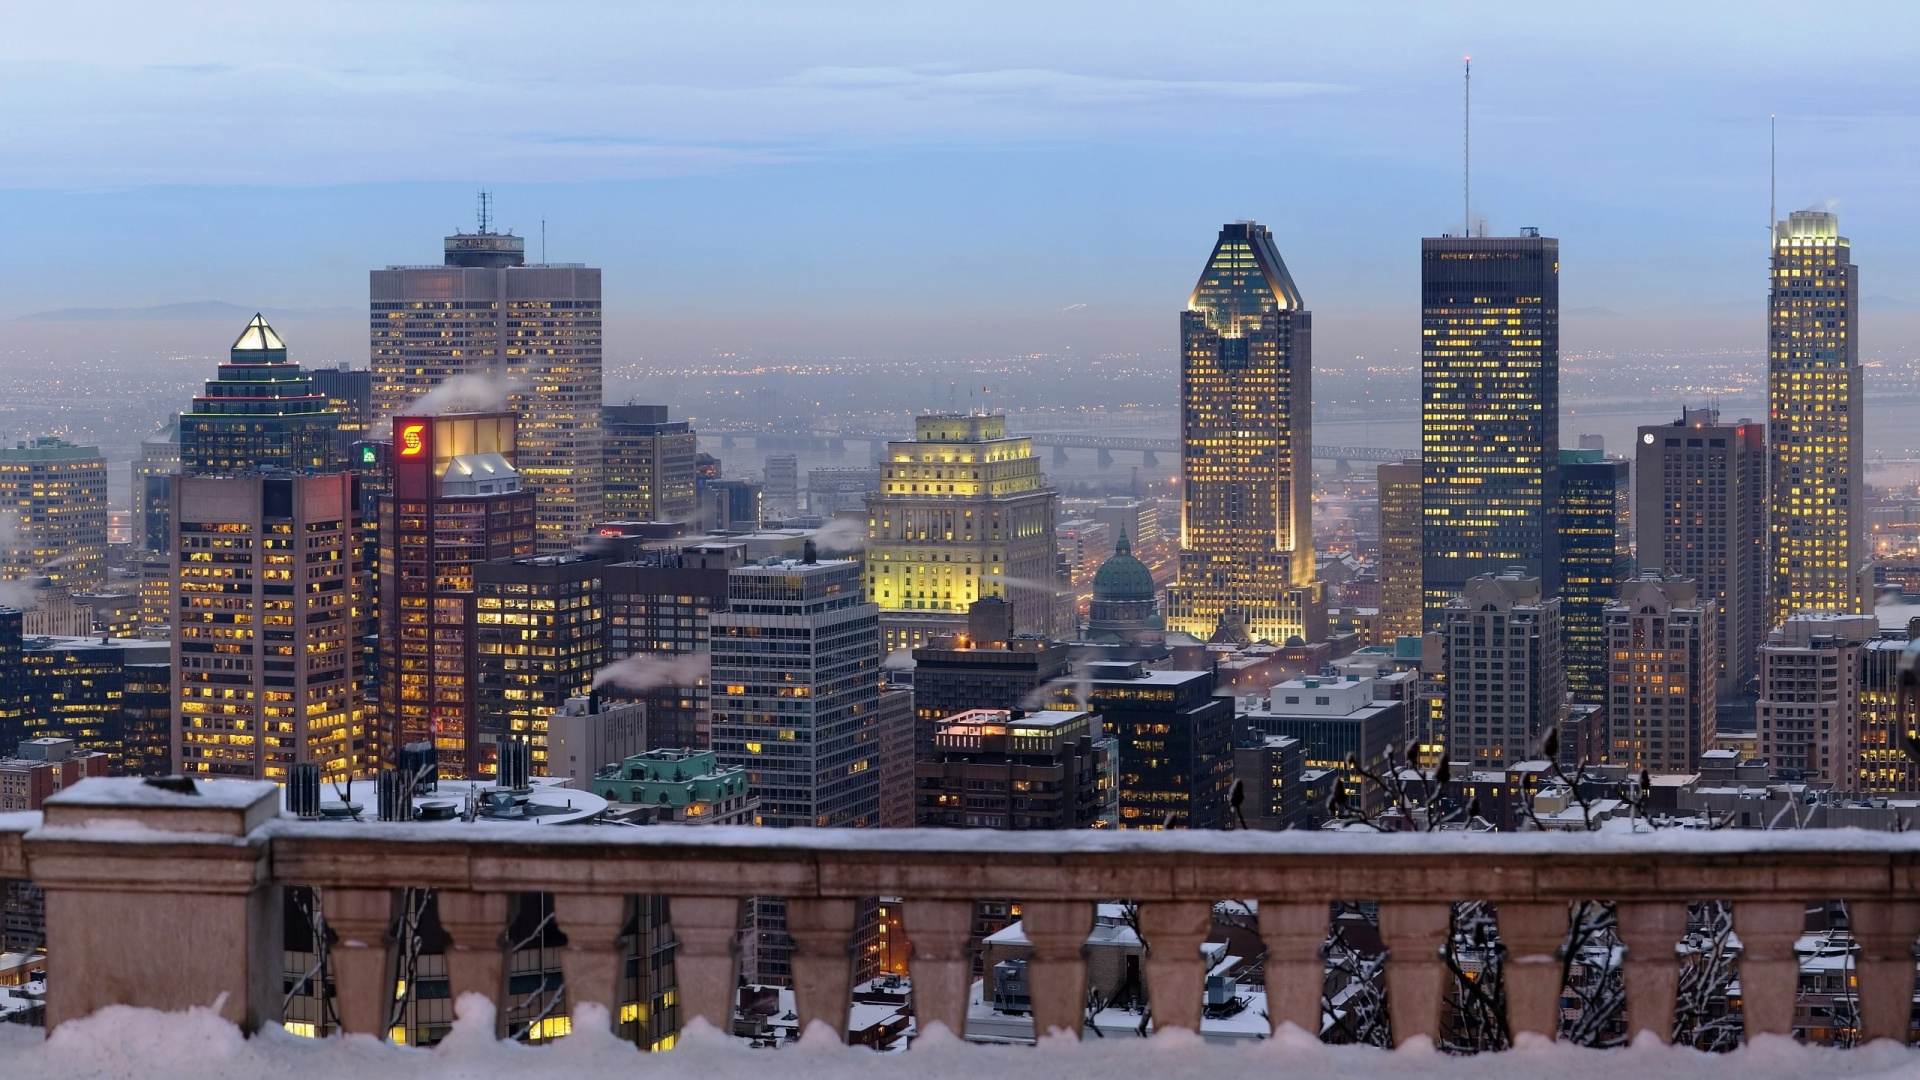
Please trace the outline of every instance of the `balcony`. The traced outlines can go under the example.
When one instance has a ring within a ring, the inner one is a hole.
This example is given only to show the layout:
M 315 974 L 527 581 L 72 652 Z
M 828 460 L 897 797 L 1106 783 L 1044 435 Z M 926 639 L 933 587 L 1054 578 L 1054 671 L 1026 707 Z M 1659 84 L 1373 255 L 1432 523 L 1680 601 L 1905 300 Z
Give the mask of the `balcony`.
M 416 1072 L 452 1074 L 501 1054 L 502 1071 L 525 1071 L 527 1050 L 492 1041 L 507 1003 L 509 896 L 542 893 L 565 941 L 557 947 L 574 1048 L 553 1062 L 595 1073 L 641 1068 L 591 1056 L 618 1049 L 610 1030 L 622 1012 L 623 938 L 638 896 L 665 896 L 673 935 L 682 1045 L 644 1067 L 708 1076 L 769 1061 L 706 1026 L 730 1030 L 736 989 L 736 943 L 744 897 L 785 897 L 800 1044 L 819 1053 L 783 1053 L 781 1068 L 824 1076 L 898 1075 L 926 1055 L 927 1067 L 1054 1076 L 1244 1071 L 1250 1064 L 1300 1077 L 1438 1071 L 1476 1078 L 1651 1069 L 1662 1075 L 1748 1076 L 1862 1073 L 1920 1066 L 1920 1054 L 1882 1043 L 1849 1052 L 1787 1044 L 1803 1000 L 1802 959 L 1795 952 L 1809 902 L 1846 900 L 1860 1038 L 1907 1041 L 1920 933 L 1920 836 L 1854 830 L 1637 834 L 1168 833 L 541 827 L 487 822 L 330 823 L 281 816 L 276 787 L 249 782 L 202 783 L 192 795 L 129 779 L 89 779 L 51 799 L 42 814 L 0 815 L 0 877 L 32 878 L 46 890 L 49 1028 L 80 1021 L 48 1046 L 0 1037 L 0 1064 L 52 1077 L 111 1043 L 121 1067 L 165 1076 L 188 1069 L 174 1040 L 136 1038 L 158 1021 L 275 1067 L 318 1067 L 336 1076 L 385 1072 L 412 1051 L 281 1035 L 285 990 L 281 889 L 314 889 L 335 941 L 329 957 L 338 1025 L 347 1034 L 385 1035 L 395 997 L 392 934 L 405 890 L 435 889 L 445 972 L 461 1019 L 445 1046 L 467 1049 L 405 1059 Z M 905 1055 L 830 1049 L 835 1033 L 845 1040 L 852 992 L 851 935 L 860 901 L 875 896 L 901 897 L 919 1041 Z M 1748 1046 L 1727 1056 L 1658 1046 L 1670 1036 L 1689 902 L 1729 903 L 1737 936 L 1740 1013 Z M 1024 978 L 1034 1028 L 1051 1034 L 1038 1057 L 1014 1048 L 957 1048 L 936 1027 L 965 1030 L 970 1005 L 978 1009 L 970 940 L 975 900 L 1018 898 L 1028 952 Z M 1611 900 L 1616 906 L 1631 1049 L 1549 1047 L 1562 1021 L 1562 947 L 1572 903 Z M 1368 901 L 1386 950 L 1384 989 L 1390 1041 L 1421 1057 L 1384 1054 L 1366 1047 L 1322 1046 L 1319 1031 L 1331 901 Z M 1516 1049 L 1469 1058 L 1432 1056 L 1456 976 L 1442 957 L 1456 903 L 1489 904 L 1504 946 L 1505 1025 Z M 1256 900 L 1270 1039 L 1240 1048 L 1203 1045 L 1204 947 L 1217 900 Z M 1143 1048 L 1087 1028 L 1087 944 L 1099 905 L 1121 898 L 1134 902 L 1155 1039 Z M 172 1019 L 97 1009 L 125 1005 L 164 1011 L 203 1010 Z M 266 1037 L 241 1043 L 220 1020 Z M 1056 1051 L 1086 1033 L 1074 1057 Z

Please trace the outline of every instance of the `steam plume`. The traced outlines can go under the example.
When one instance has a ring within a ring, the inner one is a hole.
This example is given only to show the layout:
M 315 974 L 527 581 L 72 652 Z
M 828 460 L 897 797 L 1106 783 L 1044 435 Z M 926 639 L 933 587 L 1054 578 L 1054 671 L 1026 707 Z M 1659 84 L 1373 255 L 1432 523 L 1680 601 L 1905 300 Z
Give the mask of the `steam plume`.
M 604 686 L 635 693 L 666 686 L 691 686 L 708 677 L 710 670 L 710 653 L 693 653 L 658 655 L 634 655 L 603 668 L 596 674 L 592 684 L 597 688 Z
M 512 381 L 483 374 L 458 374 L 445 379 L 416 401 L 407 411 L 421 415 L 438 415 L 446 413 L 500 411 L 508 407 L 510 393 L 519 387 Z

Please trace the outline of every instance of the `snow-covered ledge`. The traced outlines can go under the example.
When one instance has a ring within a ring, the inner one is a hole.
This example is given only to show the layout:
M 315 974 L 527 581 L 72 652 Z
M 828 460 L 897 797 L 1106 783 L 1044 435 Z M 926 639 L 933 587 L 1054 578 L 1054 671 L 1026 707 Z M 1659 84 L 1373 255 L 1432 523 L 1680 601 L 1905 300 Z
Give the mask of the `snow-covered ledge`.
M 855 899 L 901 896 L 921 1030 L 964 1028 L 970 977 L 967 948 L 971 900 L 1012 896 L 1022 900 L 1036 1029 L 1079 1032 L 1085 996 L 1084 943 L 1099 900 L 1138 900 L 1157 1031 L 1198 1030 L 1204 970 L 1197 961 L 1214 900 L 1259 899 L 1272 1027 L 1318 1030 L 1322 939 L 1329 900 L 1377 900 L 1386 945 L 1389 1012 L 1396 1041 L 1433 1040 L 1449 975 L 1438 956 L 1451 902 L 1473 899 L 1497 903 L 1514 1032 L 1551 1040 L 1557 1022 L 1559 963 L 1569 900 L 1617 901 L 1631 1028 L 1668 1035 L 1687 901 L 1730 899 L 1743 948 L 1740 971 L 1748 1036 L 1790 1033 L 1799 966 L 1793 949 L 1807 900 L 1846 899 L 1856 940 L 1862 1035 L 1905 1040 L 1914 981 L 1913 941 L 1920 930 L 1920 835 L 1850 831 L 1471 834 L 891 831 L 539 827 L 483 823 L 332 824 L 280 818 L 272 785 L 202 784 L 195 795 L 159 790 L 136 780 L 90 779 L 49 800 L 44 821 L 0 817 L 0 870 L 23 862 L 48 893 L 50 1026 L 117 1004 L 175 1011 L 203 1004 L 250 1031 L 278 1020 L 280 886 L 317 885 L 340 944 L 333 953 L 342 1026 L 349 1032 L 380 1033 L 391 982 L 386 935 L 398 889 L 438 889 L 453 991 L 499 1001 L 506 893 L 551 892 L 567 944 L 563 962 L 569 1005 L 578 1018 L 616 1010 L 620 931 L 633 894 L 669 895 L 683 1013 L 723 1028 L 730 1022 L 738 903 L 745 896 L 786 896 L 801 1024 L 845 1030 Z

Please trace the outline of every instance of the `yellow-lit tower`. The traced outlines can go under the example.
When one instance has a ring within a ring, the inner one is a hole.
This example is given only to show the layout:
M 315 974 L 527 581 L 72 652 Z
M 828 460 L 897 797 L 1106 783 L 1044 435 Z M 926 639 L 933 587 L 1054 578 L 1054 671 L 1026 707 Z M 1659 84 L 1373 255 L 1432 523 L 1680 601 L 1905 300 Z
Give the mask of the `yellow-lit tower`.
M 1315 578 L 1311 525 L 1311 319 L 1266 227 L 1248 221 L 1225 225 L 1181 319 L 1184 505 L 1178 578 L 1169 591 L 1167 628 L 1202 638 L 1241 636 L 1280 644 L 1297 637 L 1309 642 L 1325 638 L 1323 590 Z
M 1857 355 L 1858 269 L 1850 262 L 1850 241 L 1838 234 L 1837 216 L 1821 211 L 1796 211 L 1773 228 L 1769 361 L 1770 547 L 1773 625 L 1805 611 L 1859 614 L 1867 611 L 1865 537 L 1861 528 L 1863 484 L 1863 381 Z

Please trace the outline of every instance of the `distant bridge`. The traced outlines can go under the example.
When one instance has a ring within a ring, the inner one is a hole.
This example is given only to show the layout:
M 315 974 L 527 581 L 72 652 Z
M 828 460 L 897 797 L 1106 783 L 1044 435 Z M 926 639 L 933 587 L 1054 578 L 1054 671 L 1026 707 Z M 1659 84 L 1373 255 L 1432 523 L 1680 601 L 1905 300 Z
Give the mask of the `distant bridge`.
M 847 442 L 867 442 L 876 450 L 885 442 L 910 440 L 909 432 L 822 431 L 776 433 L 745 428 L 701 428 L 698 434 L 722 438 L 723 446 L 731 448 L 743 440 L 752 440 L 756 449 L 843 452 Z M 1012 432 L 1012 436 L 1029 438 L 1036 447 L 1051 447 L 1055 464 L 1068 461 L 1067 449 L 1096 449 L 1101 466 L 1113 464 L 1113 452 L 1140 452 L 1144 465 L 1159 465 L 1159 454 L 1179 454 L 1179 439 L 1104 435 L 1082 432 Z M 1316 444 L 1313 448 L 1314 460 L 1338 462 L 1393 462 L 1420 458 L 1419 451 L 1409 450 Z

